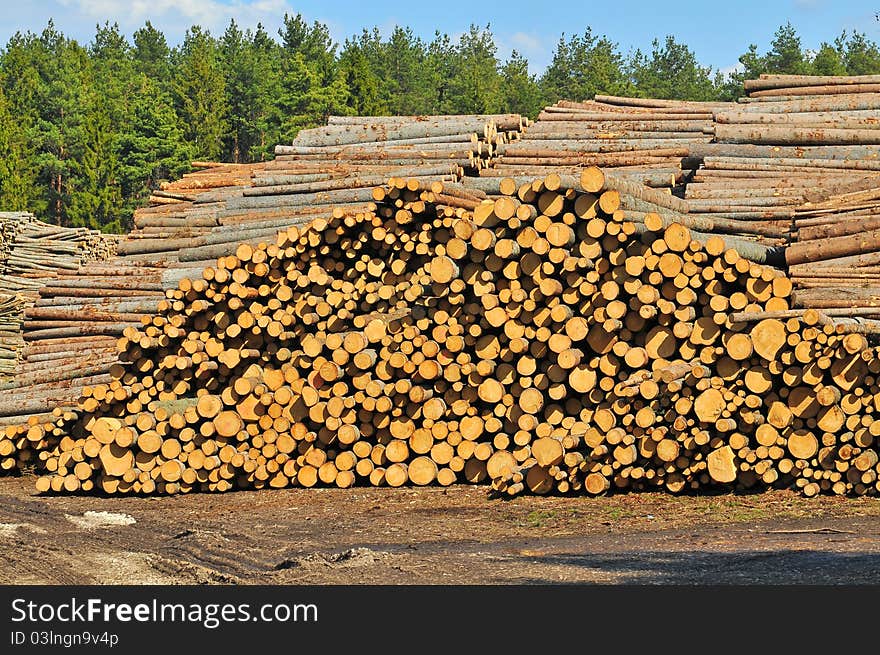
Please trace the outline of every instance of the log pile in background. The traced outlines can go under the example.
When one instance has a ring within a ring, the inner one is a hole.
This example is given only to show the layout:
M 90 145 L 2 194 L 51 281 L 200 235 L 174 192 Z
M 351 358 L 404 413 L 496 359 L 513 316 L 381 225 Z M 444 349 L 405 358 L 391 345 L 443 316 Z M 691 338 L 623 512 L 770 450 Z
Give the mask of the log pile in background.
M 36 299 L 38 289 L 48 280 L 76 270 L 82 265 L 107 259 L 115 253 L 117 237 L 84 228 L 66 228 L 45 223 L 26 212 L 0 212 L 0 380 L 17 372 L 25 342 L 22 336 L 24 312 Z
M 797 487 L 805 493 L 877 494 L 878 356 L 851 321 L 813 310 L 791 310 L 791 282 L 776 270 L 744 259 L 713 235 L 697 241 L 688 229 L 651 214 L 640 224 L 625 221 L 616 189 L 606 187 L 601 171 L 591 168 L 573 185 L 553 175 L 471 208 L 437 203 L 446 190 L 389 186 L 376 193 L 377 209 L 288 229 L 269 245 L 243 245 L 195 280 L 183 279 L 154 315 L 125 331 L 117 346 L 126 364 L 114 367 L 111 383 L 86 386 L 77 408 L 44 421 L 7 429 L 6 445 L 40 444 L 37 456 L 46 473 L 36 483 L 40 491 L 102 490 L 108 493 L 171 493 L 251 487 L 435 484 L 490 481 L 499 493 L 603 493 L 611 488 L 684 490 L 708 487 Z
M 247 165 L 195 162 L 200 170 L 184 176 L 182 180 L 166 185 L 151 197 L 153 206 L 135 213 L 135 229 L 119 252 L 149 262 L 160 256 L 189 262 L 206 261 L 225 254 L 239 242 L 254 244 L 273 237 L 277 229 L 329 217 L 335 207 L 351 211 L 371 211 L 374 207 L 373 188 L 392 178 L 404 178 L 425 187 L 435 182 L 458 182 L 463 175 L 490 166 L 496 150 L 517 139 L 529 121 L 517 114 L 458 116 L 362 117 L 330 116 L 328 126 L 300 131 L 291 145 L 278 145 L 274 161 Z
M 481 170 L 479 178 L 465 178 L 462 183 L 493 195 L 500 194 L 501 179 L 511 177 L 518 184 L 550 172 L 563 175 L 575 175 L 586 165 L 601 165 L 621 195 L 621 204 L 635 221 L 649 213 L 658 213 L 667 221 L 678 221 L 698 231 L 754 240 L 765 245 L 782 246 L 788 236 L 790 224 L 758 224 L 719 212 L 705 212 L 698 206 L 690 218 L 690 203 L 682 200 L 689 182 L 700 162 L 691 156 L 692 150 L 710 142 L 713 137 L 713 117 L 715 112 L 735 107 L 735 103 L 688 102 L 656 99 L 638 99 L 596 95 L 594 100 L 581 103 L 562 101 L 545 108 L 535 123 L 526 130 L 519 141 L 505 148 L 493 167 Z
M 22 345 L 21 332 L 21 325 L 25 306 L 27 301 L 22 295 L 0 293 L 0 379 L 14 374 L 17 368 Z
M 711 142 L 713 110 L 732 103 L 708 103 L 598 96 L 594 100 L 585 102 L 561 101 L 544 109 L 536 122 L 527 129 L 520 140 L 504 147 L 492 170 L 481 171 L 480 176 L 541 176 L 549 172 L 573 173 L 575 169 L 591 165 L 617 169 L 618 174 L 652 187 L 670 188 L 684 182 L 687 173 L 682 170 L 682 160 L 688 157 L 690 145 Z
M 840 77 L 765 75 L 745 83 L 749 96 L 733 107 L 714 112 L 715 143 L 692 146 L 691 155 L 702 163 L 685 193 L 691 216 L 709 212 L 753 224 L 756 229 L 779 228 L 787 231 L 786 260 L 802 306 L 851 308 L 876 306 L 880 296 L 880 279 L 872 268 L 880 264 L 880 243 L 871 232 L 880 226 L 880 95 L 875 76 Z
M 75 270 L 83 264 L 108 258 L 115 253 L 116 237 L 85 228 L 69 228 L 52 225 L 38 220 L 31 214 L 24 212 L 0 212 L 0 275 L 27 277 L 50 274 L 60 270 Z

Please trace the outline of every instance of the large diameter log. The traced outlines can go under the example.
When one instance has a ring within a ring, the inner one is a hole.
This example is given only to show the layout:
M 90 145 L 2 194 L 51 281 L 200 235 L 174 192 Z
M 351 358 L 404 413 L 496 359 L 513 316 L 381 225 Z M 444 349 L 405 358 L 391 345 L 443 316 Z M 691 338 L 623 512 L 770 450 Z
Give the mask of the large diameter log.
M 652 98 L 637 98 L 600 94 L 596 94 L 594 98 L 595 102 L 630 107 L 663 108 L 681 108 L 688 111 L 701 110 L 710 110 L 719 107 L 725 107 L 735 104 L 715 101 L 688 101 Z M 576 106 L 574 103 L 560 102 L 559 107 Z
M 864 110 L 849 112 L 806 112 L 786 114 L 776 113 L 762 113 L 738 110 L 716 113 L 715 122 L 725 124 L 768 124 L 778 126 L 785 126 L 794 125 L 803 128 L 807 126 L 814 126 L 827 128 L 872 129 L 880 129 L 880 121 L 875 110 Z
M 350 189 L 379 186 L 385 183 L 387 178 L 383 176 L 367 176 L 363 177 L 349 177 L 332 180 L 299 184 L 290 184 L 256 187 L 243 190 L 243 197 L 260 196 L 271 196 L 287 194 L 306 193 L 344 189 Z M 418 178 L 427 182 L 444 181 L 444 176 L 428 176 Z
M 846 145 L 850 144 L 873 145 L 880 145 L 880 131 L 873 129 L 844 129 L 832 128 L 824 129 L 802 128 L 798 125 L 784 126 L 763 125 L 759 127 L 740 124 L 720 124 L 715 125 L 715 136 L 717 141 L 723 143 L 738 143 L 784 145 Z
M 684 214 L 689 213 L 689 203 L 668 193 L 650 188 L 636 182 L 608 173 L 605 180 L 605 189 L 612 189 L 633 196 L 662 207 Z
M 538 115 L 538 122 L 545 121 L 578 121 L 582 122 L 623 121 L 681 120 L 711 120 L 712 114 L 711 109 L 703 111 L 699 110 L 677 111 L 650 111 L 646 108 L 640 111 L 615 112 L 583 110 L 563 107 L 547 107 Z
M 416 155 L 434 158 L 450 156 L 459 153 L 466 156 L 472 154 L 491 153 L 493 144 L 479 141 L 475 139 L 470 139 L 463 142 L 439 143 L 414 143 L 397 141 L 362 143 L 318 148 L 294 145 L 290 146 L 276 146 L 276 150 L 284 150 L 281 154 L 303 160 L 322 161 L 344 160 L 348 158 L 378 159 L 384 156 L 404 155 L 409 156 Z M 229 191 L 220 191 L 213 196 L 219 199 L 227 195 Z
M 622 130 L 651 133 L 656 132 L 674 132 L 703 133 L 705 129 L 712 127 L 712 122 L 704 120 L 694 121 L 670 120 L 659 120 L 637 121 L 629 121 L 593 122 L 577 121 L 561 121 L 539 122 L 528 129 L 522 140 L 546 138 L 545 134 L 553 134 L 560 133 L 566 135 L 566 138 L 579 138 L 583 130 L 610 131 L 617 131 Z
M 306 193 L 295 195 L 247 198 L 238 198 L 230 200 L 227 206 L 231 209 L 246 209 L 264 207 L 289 206 L 328 205 L 340 202 L 346 203 L 357 202 L 367 202 L 373 199 L 371 188 L 350 190 L 346 189 L 314 193 Z
M 761 74 L 758 79 L 744 80 L 744 88 L 747 92 L 771 89 L 776 89 L 793 87 L 849 86 L 867 84 L 880 84 L 880 75 L 827 76 L 817 75 L 770 74 Z
M 812 241 L 792 244 L 786 249 L 785 258 L 788 265 L 793 265 L 832 259 L 845 256 L 861 254 L 880 250 L 880 229 L 860 233 L 856 236 L 848 235 L 824 239 L 816 242 Z
M 416 121 L 404 124 L 390 125 L 385 124 L 343 125 L 332 125 L 302 130 L 297 135 L 294 144 L 300 146 L 328 146 L 365 143 L 446 135 L 478 131 L 483 134 L 487 123 L 476 119 L 465 119 L 461 121 L 447 122 L 438 122 Z M 288 154 L 286 146 L 277 146 L 275 154 Z
M 758 98 L 745 98 L 741 109 L 745 111 L 753 111 L 763 113 L 797 113 L 808 112 L 831 111 L 875 110 L 880 106 L 880 93 L 848 93 L 844 94 L 823 96 L 805 96 L 801 97 L 791 96 L 789 100 L 782 97 Z
M 691 144 L 711 142 L 711 137 L 707 136 L 699 139 L 683 141 L 679 139 L 640 139 L 564 141 L 521 141 L 514 144 L 499 148 L 498 154 L 507 157 L 550 157 L 554 156 L 569 157 L 588 155 L 592 153 L 607 153 L 648 151 L 662 149 L 673 149 L 679 152 L 689 153 Z
M 821 159 L 842 160 L 875 160 L 880 159 L 880 147 L 873 145 L 806 146 L 804 147 L 744 144 L 727 144 L 708 143 L 689 145 L 690 156 L 702 158 L 710 157 L 739 158 L 783 158 L 817 160 Z
M 782 87 L 754 91 L 750 93 L 750 98 L 763 98 L 781 96 L 815 96 L 845 94 L 873 94 L 880 93 L 880 83 L 857 83 L 855 84 L 835 84 Z
M 202 237 L 197 237 L 193 238 L 171 239 L 134 239 L 120 242 L 117 247 L 117 251 L 120 255 L 144 253 L 148 253 L 169 252 L 178 250 L 182 248 L 200 245 Z
M 470 115 L 413 115 L 391 116 L 344 116 L 332 115 L 328 117 L 328 125 L 398 124 L 409 124 L 413 122 L 466 124 L 470 121 L 477 125 L 489 123 L 493 123 L 499 130 L 521 130 L 526 120 L 519 114 L 472 114 Z

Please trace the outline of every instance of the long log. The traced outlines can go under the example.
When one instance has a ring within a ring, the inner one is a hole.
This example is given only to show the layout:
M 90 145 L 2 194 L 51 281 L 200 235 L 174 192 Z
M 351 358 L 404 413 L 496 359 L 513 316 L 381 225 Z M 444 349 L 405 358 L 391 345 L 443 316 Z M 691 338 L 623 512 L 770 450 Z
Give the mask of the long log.
M 758 127 L 741 124 L 724 124 L 720 123 L 715 125 L 715 138 L 720 143 L 737 143 L 783 145 L 880 145 L 880 132 L 876 129 L 858 129 L 820 128 L 813 126 L 802 127 L 798 125 L 784 126 L 762 125 Z
M 813 86 L 809 85 L 803 86 L 782 87 L 757 90 L 750 93 L 751 98 L 810 96 L 817 96 L 841 94 L 873 94 L 880 93 L 880 83 L 856 83 L 854 84 L 830 84 Z

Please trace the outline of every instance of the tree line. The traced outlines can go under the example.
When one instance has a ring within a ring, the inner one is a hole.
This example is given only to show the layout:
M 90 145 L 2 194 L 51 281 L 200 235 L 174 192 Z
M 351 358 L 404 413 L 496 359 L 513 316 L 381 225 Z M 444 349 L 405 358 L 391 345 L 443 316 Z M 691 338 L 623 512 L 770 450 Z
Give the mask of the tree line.
M 386 38 L 375 28 L 336 44 L 325 25 L 286 14 L 276 35 L 261 27 L 242 30 L 234 21 L 218 36 L 192 25 L 179 45 L 173 47 L 149 21 L 128 40 L 115 24 L 98 25 L 93 40 L 85 46 L 66 36 L 50 21 L 42 33 L 15 33 L 0 54 L 0 210 L 31 210 L 43 219 L 60 225 L 83 226 L 113 232 L 129 229 L 132 213 L 163 180 L 178 178 L 195 159 L 251 162 L 270 158 L 274 144 L 290 142 L 300 129 L 323 124 L 329 114 L 367 115 L 519 112 L 534 118 L 543 106 L 561 99 L 587 99 L 597 93 L 697 100 L 733 100 L 742 94 L 742 81 L 762 73 L 837 74 L 880 74 L 880 47 L 862 33 L 846 33 L 809 51 L 790 23 L 778 29 L 767 53 L 752 45 L 740 56 L 738 69 L 728 74 L 700 64 L 692 49 L 670 36 L 653 42 L 649 50 L 624 52 L 616 42 L 589 29 L 559 39 L 550 64 L 539 76 L 530 72 L 527 59 L 515 51 L 502 61 L 490 27 L 473 26 L 455 41 L 442 32 L 425 41 L 407 27 L 396 27 Z

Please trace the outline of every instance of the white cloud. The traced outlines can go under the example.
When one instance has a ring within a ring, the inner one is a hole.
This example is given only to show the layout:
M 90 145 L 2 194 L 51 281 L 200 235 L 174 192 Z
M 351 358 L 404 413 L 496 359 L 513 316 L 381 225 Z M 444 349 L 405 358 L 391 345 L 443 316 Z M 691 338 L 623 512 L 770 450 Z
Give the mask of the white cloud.
M 513 50 L 517 51 L 528 60 L 529 72 L 533 74 L 541 74 L 548 64 L 551 58 L 551 50 L 539 36 L 524 32 L 516 32 L 511 35 L 495 34 L 495 40 L 498 50 L 498 56 L 502 61 L 507 59 Z
M 510 37 L 510 41 L 514 48 L 524 54 L 536 53 L 541 51 L 544 49 L 540 38 L 536 36 L 522 32 L 517 32 Z
M 744 70 L 744 66 L 740 63 L 736 63 L 738 64 L 722 67 L 718 70 L 725 76 L 727 76 L 736 72 L 740 72 Z
M 182 31 L 191 24 L 198 24 L 215 32 L 221 30 L 232 19 L 244 27 L 251 27 L 262 21 L 276 24 L 285 12 L 295 13 L 288 0 L 236 0 L 228 4 L 217 0 L 61 0 L 62 4 L 75 9 L 87 16 L 103 21 L 118 22 L 122 28 L 138 27 L 147 19 L 158 27 L 168 27 L 172 31 Z

